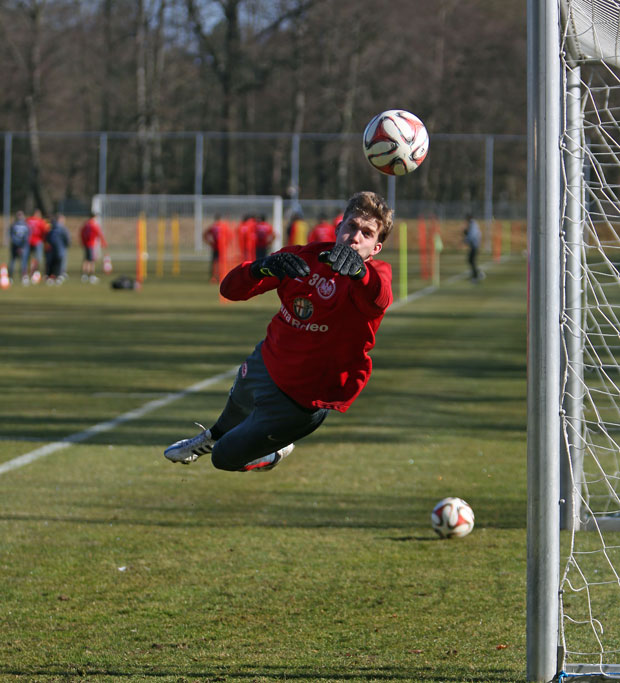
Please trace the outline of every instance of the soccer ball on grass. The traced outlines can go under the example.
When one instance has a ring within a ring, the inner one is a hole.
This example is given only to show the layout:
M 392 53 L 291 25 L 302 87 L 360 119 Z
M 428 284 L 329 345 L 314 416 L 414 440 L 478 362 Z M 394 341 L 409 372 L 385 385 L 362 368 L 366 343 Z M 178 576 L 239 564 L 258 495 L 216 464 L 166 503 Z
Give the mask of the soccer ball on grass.
M 463 537 L 469 534 L 474 529 L 474 512 L 470 505 L 462 499 L 457 497 L 447 497 L 438 502 L 431 513 L 431 524 L 436 533 L 442 538 Z
M 429 146 L 429 138 L 426 128 L 421 120 L 410 112 L 403 110 L 388 110 L 377 115 L 367 125 L 363 135 L 363 147 L 364 153 L 369 162 L 374 168 L 387 175 L 401 176 L 413 171 L 420 165 L 427 155 Z

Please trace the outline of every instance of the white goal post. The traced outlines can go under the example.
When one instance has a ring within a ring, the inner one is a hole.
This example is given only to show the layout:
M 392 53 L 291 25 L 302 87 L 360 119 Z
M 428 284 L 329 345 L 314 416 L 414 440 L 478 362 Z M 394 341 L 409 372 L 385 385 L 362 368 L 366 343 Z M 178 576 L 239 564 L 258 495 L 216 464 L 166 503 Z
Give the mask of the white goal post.
M 281 196 L 229 195 L 139 195 L 99 194 L 92 198 L 91 210 L 99 216 L 107 241 L 118 248 L 135 245 L 135 224 L 141 214 L 153 227 L 148 232 L 147 238 L 150 242 L 154 237 L 156 221 L 177 219 L 180 227 L 181 248 L 185 253 L 200 252 L 205 248 L 202 238 L 203 230 L 219 215 L 233 225 L 241 221 L 245 215 L 264 215 L 273 226 L 276 238 L 272 249 L 282 246 L 283 234 L 283 201 Z
M 528 321 L 528 498 L 527 677 L 529 681 L 620 680 L 620 0 L 528 0 L 528 249 L 530 261 Z

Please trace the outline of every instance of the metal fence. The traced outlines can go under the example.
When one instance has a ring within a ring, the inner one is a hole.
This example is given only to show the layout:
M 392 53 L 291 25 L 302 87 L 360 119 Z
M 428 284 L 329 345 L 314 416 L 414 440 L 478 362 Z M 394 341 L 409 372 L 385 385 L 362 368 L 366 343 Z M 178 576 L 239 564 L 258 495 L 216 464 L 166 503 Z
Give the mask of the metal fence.
M 414 175 L 396 179 L 383 176 L 372 169 L 360 153 L 360 134 L 281 133 L 168 132 L 142 138 L 135 132 L 83 132 L 43 131 L 39 133 L 43 179 L 52 189 L 51 196 L 54 206 L 65 213 L 82 214 L 89 209 L 91 197 L 97 194 L 205 194 L 282 195 L 292 204 L 305 199 L 320 200 L 335 197 L 341 200 L 359 188 L 372 189 L 385 194 L 392 205 L 398 203 L 407 214 L 419 213 L 414 203 L 441 217 L 460 217 L 466 209 L 487 221 L 496 218 L 516 219 L 525 217 L 525 177 L 526 159 L 525 136 L 496 134 L 432 134 L 428 159 Z M 2 172 L 4 226 L 8 225 L 12 212 L 24 206 L 30 182 L 30 157 L 28 132 L 7 131 L 0 135 L 4 150 Z M 145 144 L 160 148 L 160 179 L 144 188 L 139 159 Z M 225 187 L 223 157 L 226 149 L 239 160 L 237 192 Z

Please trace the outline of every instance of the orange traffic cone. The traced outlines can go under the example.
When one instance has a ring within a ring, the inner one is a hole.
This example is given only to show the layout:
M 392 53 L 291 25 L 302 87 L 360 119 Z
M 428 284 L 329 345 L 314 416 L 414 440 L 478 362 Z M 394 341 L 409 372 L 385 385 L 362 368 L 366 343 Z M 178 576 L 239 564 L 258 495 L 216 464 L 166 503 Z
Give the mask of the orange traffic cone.
M 10 285 L 10 281 L 6 264 L 2 263 L 0 266 L 0 289 L 8 289 Z

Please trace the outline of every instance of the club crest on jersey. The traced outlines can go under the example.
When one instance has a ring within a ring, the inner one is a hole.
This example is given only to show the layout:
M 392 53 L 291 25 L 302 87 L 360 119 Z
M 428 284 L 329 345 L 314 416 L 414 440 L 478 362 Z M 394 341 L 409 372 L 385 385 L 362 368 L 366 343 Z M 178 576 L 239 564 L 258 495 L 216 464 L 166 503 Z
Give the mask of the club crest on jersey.
M 294 312 L 296 317 L 301 320 L 306 320 L 310 318 L 314 312 L 314 308 L 312 302 L 308 299 L 304 297 L 299 297 L 294 300 L 293 305 Z
M 314 273 L 307 282 L 316 288 L 317 292 L 321 299 L 326 300 L 330 299 L 336 293 L 336 284 L 334 279 L 332 278 L 328 280 L 317 273 Z
M 317 287 L 317 291 L 319 295 L 322 299 L 327 300 L 331 298 L 335 294 L 336 287 L 334 279 L 324 280 L 321 278 Z

